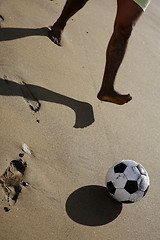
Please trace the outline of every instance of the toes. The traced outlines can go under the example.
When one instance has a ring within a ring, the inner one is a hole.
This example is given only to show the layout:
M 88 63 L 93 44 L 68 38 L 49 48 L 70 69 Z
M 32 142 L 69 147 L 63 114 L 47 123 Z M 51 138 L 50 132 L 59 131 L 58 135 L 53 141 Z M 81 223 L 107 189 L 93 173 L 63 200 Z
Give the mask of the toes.
M 49 36 L 49 39 L 56 44 L 56 45 L 61 46 L 60 40 L 53 36 Z
M 132 100 L 132 96 L 131 98 L 130 94 L 126 95 L 129 97 L 126 99 L 126 103 L 127 103 Z
M 49 30 L 48 32 L 48 36 L 50 40 L 56 44 L 56 45 L 61 46 L 61 40 L 58 38 L 54 36 L 53 35 L 52 30 Z
M 56 44 L 56 45 L 61 46 L 60 41 L 60 40 L 55 37 L 52 36 L 51 40 Z

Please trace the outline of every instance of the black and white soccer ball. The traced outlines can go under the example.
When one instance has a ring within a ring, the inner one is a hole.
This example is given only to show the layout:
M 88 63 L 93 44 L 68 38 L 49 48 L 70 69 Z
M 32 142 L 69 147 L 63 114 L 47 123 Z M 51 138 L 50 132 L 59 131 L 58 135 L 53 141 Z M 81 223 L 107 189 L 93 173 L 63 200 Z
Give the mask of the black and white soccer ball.
M 149 177 L 147 172 L 143 166 L 136 162 L 132 160 L 123 160 L 113 165 L 108 171 L 106 177 L 106 186 L 108 191 L 113 198 L 120 202 L 125 203 L 133 203 L 137 201 L 138 201 L 144 197 L 149 187 Z

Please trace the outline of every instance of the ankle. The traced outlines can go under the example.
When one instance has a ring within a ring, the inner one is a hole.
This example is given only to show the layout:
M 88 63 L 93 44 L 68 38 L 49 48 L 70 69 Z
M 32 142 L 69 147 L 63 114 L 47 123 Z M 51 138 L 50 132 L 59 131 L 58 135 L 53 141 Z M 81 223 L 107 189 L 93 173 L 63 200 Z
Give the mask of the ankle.
M 53 26 L 62 30 L 63 30 L 66 25 L 67 24 L 58 19 L 53 25 Z
M 100 90 L 102 92 L 108 93 L 113 92 L 115 91 L 113 86 L 102 86 Z

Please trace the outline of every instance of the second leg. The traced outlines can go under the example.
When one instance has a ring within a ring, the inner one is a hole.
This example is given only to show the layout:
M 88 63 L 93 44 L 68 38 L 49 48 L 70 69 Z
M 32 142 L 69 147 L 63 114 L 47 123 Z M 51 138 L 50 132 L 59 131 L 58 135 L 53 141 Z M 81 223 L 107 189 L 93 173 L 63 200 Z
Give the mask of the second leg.
M 114 30 L 108 45 L 106 53 L 106 64 L 102 83 L 101 88 L 97 96 L 99 100 L 115 103 L 121 105 L 130 101 L 133 98 L 129 95 L 131 94 L 123 95 L 118 93 L 114 88 L 115 79 L 119 68 L 123 60 L 126 50 L 128 42 L 129 39 L 132 32 L 133 27 L 142 13 L 144 11 L 132 0 L 117 0 L 118 5 L 117 9 L 117 13 L 114 26 Z
M 60 46 L 61 46 L 61 36 L 64 29 L 68 20 L 84 6 L 88 0 L 67 0 L 65 5 L 60 16 L 55 23 L 54 23 L 49 32 L 49 38 L 56 44 Z

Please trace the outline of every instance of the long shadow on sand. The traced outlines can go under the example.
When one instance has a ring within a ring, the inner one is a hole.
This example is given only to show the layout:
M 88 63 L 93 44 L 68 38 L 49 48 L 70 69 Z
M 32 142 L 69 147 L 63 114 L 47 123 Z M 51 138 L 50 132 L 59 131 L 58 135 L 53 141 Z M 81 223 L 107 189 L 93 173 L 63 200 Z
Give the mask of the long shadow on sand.
M 68 198 L 66 202 L 66 211 L 69 217 L 74 221 L 80 224 L 90 226 L 100 226 L 111 222 L 118 217 L 118 216 L 121 212 L 122 208 L 122 204 L 114 200 L 108 193 L 105 187 L 101 186 L 92 185 L 88 186 L 85 186 L 80 188 L 72 193 Z
M 40 109 L 40 105 L 39 100 L 50 102 L 54 102 L 55 103 L 64 105 L 72 109 L 75 113 L 75 122 L 74 127 L 77 128 L 82 128 L 86 127 L 90 125 L 94 122 L 94 115 L 92 105 L 86 102 L 82 102 L 66 96 L 60 94 L 55 92 L 51 91 L 48 89 L 35 85 L 29 84 L 25 84 L 27 83 L 23 82 L 20 84 L 17 83 L 9 80 L 0 78 L 0 95 L 9 96 L 21 96 L 29 100 L 33 101 L 37 101 L 39 103 L 39 107 Z
M 29 28 L 31 29 L 27 28 L 0 28 L 0 41 L 7 41 L 16 39 L 21 38 L 23 38 L 29 36 L 48 36 L 48 29 L 47 27 L 44 27 L 40 28 Z

